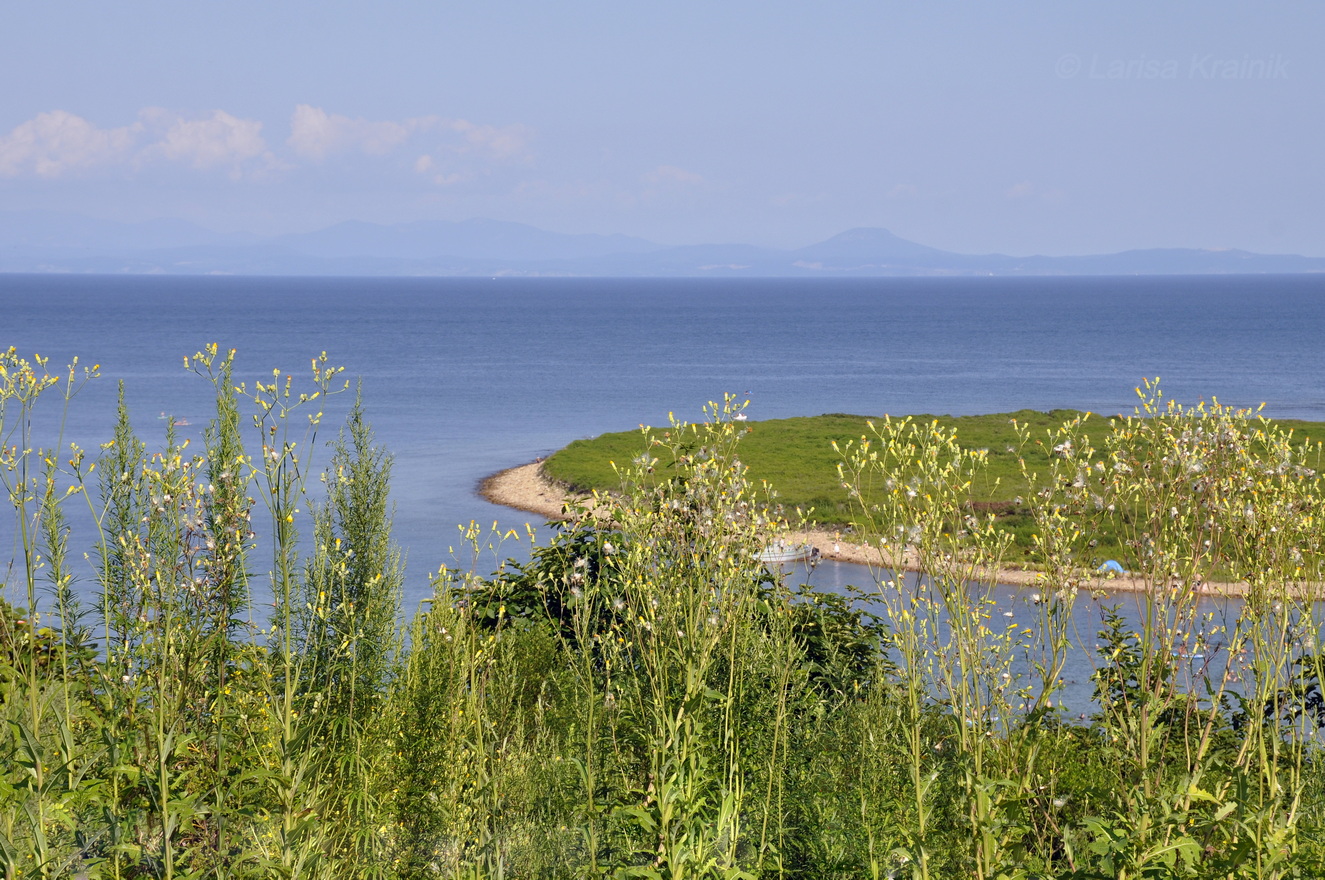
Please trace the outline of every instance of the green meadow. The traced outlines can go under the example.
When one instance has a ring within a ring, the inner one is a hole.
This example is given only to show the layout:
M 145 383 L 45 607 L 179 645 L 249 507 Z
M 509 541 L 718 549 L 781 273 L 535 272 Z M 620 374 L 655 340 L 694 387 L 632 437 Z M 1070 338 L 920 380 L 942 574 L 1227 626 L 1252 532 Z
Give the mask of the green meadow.
M 811 522 L 828 525 L 849 524 L 852 518 L 852 502 L 837 469 L 841 458 L 834 448 L 868 435 L 871 417 L 842 414 L 745 422 L 740 456 L 752 479 L 770 484 L 785 507 L 800 509 Z M 1033 465 L 1047 463 L 1049 453 L 1036 442 L 1024 447 L 1014 425 L 1024 425 L 1038 441 L 1070 418 L 1084 414 L 1062 409 L 1047 413 L 1023 410 L 1011 413 L 963 417 L 915 415 L 913 421 L 926 424 L 933 422 L 956 431 L 963 445 L 988 451 L 988 471 L 981 483 L 971 488 L 973 502 L 1010 502 L 1028 489 L 1018 461 L 1025 455 Z M 627 466 L 648 447 L 647 433 L 638 429 L 574 441 L 548 458 L 543 467 L 549 476 L 576 489 L 612 491 L 621 483 L 616 468 Z
M 1066 421 L 1081 420 L 1081 437 L 1091 448 L 1101 448 L 1112 430 L 1111 417 L 1063 409 L 1044 412 L 1029 410 L 974 416 L 912 415 L 910 421 L 952 432 L 962 447 L 984 453 L 984 461 L 972 478 L 967 500 L 973 511 L 996 516 L 998 526 L 1014 539 L 1013 561 L 1034 563 L 1034 523 L 1029 500 L 1053 469 L 1057 431 Z M 818 416 L 745 422 L 740 457 L 753 481 L 769 485 L 788 518 L 815 526 L 851 530 L 860 525 L 860 510 L 839 470 L 844 447 L 871 435 L 870 423 L 881 423 L 887 418 L 828 413 Z M 617 491 L 621 482 L 620 470 L 629 468 L 659 431 L 636 429 L 574 441 L 545 460 L 544 471 L 549 477 L 576 490 Z M 1267 424 L 1310 447 L 1313 438 L 1325 438 L 1325 422 L 1278 420 Z M 1116 530 L 1105 525 L 1095 537 L 1100 559 L 1130 556 Z M 1321 469 L 1322 457 L 1318 449 L 1308 454 L 1312 467 Z

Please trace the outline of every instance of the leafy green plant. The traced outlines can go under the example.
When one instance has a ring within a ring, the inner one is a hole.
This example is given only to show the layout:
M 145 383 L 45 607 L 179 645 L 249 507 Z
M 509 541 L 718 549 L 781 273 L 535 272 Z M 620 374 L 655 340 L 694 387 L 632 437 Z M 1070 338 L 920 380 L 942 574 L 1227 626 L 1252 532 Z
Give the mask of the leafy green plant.
M 1319 774 L 1322 660 L 1317 646 L 1325 493 L 1315 468 L 1321 452 L 1279 425 L 1213 404 L 1183 409 L 1147 384 L 1133 417 L 1100 420 L 1069 412 L 997 426 L 1010 445 L 994 450 L 984 421 L 884 420 L 839 443 L 837 489 L 884 562 L 865 597 L 798 589 L 759 562 L 759 551 L 785 535 L 784 504 L 746 463 L 752 427 L 734 398 L 710 405 L 704 422 L 643 431 L 605 492 L 521 564 L 499 560 L 508 534 L 466 527 L 458 559 L 437 573 L 432 598 L 400 628 L 401 554 L 391 540 L 390 455 L 375 442 L 360 400 L 322 467 L 315 462 L 324 400 L 339 389 L 338 370 L 315 358 L 307 391 L 282 372 L 252 386 L 235 380 L 233 357 L 211 346 L 188 361 L 213 388 L 216 414 L 195 454 L 166 426 L 160 449 L 149 454 L 121 400 L 113 435 L 94 460 L 77 449 L 37 449 L 30 429 L 44 400 L 67 409 L 95 371 L 52 375 L 43 363 L 0 353 L 0 469 L 18 535 L 0 609 L 0 857 L 5 878 L 280 877 L 818 878 L 831 877 L 1295 877 L 1322 873 L 1325 786 Z M 1117 548 L 1140 587 L 1133 614 L 1096 595 L 1099 553 Z M 1042 561 L 1031 602 L 1010 606 L 996 582 L 1018 543 Z M 1068 656 L 1093 657 L 1094 706 L 1072 719 L 1061 704 Z M 1082 603 L 1099 603 L 1098 651 L 1071 621 Z M 1211 604 L 1202 586 L 1217 577 L 1242 581 L 1242 598 Z M 80 538 L 68 503 L 85 504 L 94 532 Z

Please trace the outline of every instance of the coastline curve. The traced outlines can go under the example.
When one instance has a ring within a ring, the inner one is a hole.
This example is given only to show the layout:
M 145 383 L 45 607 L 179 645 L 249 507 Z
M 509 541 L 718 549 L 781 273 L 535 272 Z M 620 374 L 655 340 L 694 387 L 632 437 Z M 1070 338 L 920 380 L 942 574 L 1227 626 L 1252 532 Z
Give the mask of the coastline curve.
M 568 503 L 587 498 L 550 479 L 542 469 L 542 459 L 506 469 L 482 479 L 478 489 L 479 495 L 494 504 L 541 516 L 550 521 L 568 520 L 565 510 Z M 818 549 L 822 559 L 874 568 L 885 568 L 885 561 L 878 549 L 842 538 L 842 533 L 820 528 L 792 530 L 797 539 Z M 1149 587 L 1145 579 L 1111 574 L 1107 576 L 1083 577 L 1079 588 L 1088 591 L 1098 590 L 1112 592 L 1145 592 Z M 1042 573 L 1033 570 L 1004 567 L 997 572 L 998 583 L 1028 588 L 1043 585 Z M 1203 594 L 1213 596 L 1236 596 L 1245 593 L 1246 584 L 1206 582 L 1200 586 Z M 906 560 L 900 567 L 913 572 L 918 568 L 914 560 Z

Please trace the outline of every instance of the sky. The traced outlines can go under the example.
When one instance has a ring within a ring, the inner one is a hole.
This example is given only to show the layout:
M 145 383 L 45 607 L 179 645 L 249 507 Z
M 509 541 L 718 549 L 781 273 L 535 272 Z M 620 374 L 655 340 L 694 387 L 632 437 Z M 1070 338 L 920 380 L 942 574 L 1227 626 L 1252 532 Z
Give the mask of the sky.
M 1230 248 L 1325 257 L 1325 54 L 1325 4 L 1160 0 L 929 3 L 758 0 L 402 2 L 13 0 L 0 10 L 0 210 L 52 209 L 125 222 L 178 217 L 221 232 L 300 233 L 347 220 L 387 223 L 480 217 L 528 223 L 559 232 L 623 233 L 673 245 L 724 241 L 797 248 L 857 226 L 880 227 L 927 245 L 966 253 L 1081 254 L 1150 247 Z

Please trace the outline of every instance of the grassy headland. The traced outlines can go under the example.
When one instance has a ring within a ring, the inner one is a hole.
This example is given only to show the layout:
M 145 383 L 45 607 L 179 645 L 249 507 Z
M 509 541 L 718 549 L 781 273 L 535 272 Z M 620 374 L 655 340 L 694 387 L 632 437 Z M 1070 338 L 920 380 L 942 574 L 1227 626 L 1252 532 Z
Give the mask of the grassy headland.
M 872 417 L 836 413 L 816 416 L 745 422 L 747 432 L 741 443 L 741 456 L 752 480 L 768 482 L 776 491 L 780 502 L 787 508 L 799 508 L 812 523 L 838 526 L 852 522 L 851 499 L 836 470 L 841 457 L 833 448 L 867 435 Z M 964 447 L 988 450 L 987 481 L 971 488 L 973 502 L 1006 503 L 1025 493 L 1027 486 L 1018 461 L 1024 455 L 1030 465 L 1049 462 L 1047 450 L 1037 447 L 1022 449 L 1015 424 L 1027 426 L 1034 437 L 1042 437 L 1065 421 L 1084 414 L 1073 410 L 1057 410 L 1047 413 L 1024 409 L 1018 412 L 963 417 L 918 415 L 912 418 L 921 424 L 933 421 L 956 431 Z M 577 490 L 615 490 L 621 482 L 615 467 L 627 465 L 647 447 L 639 429 L 605 434 L 589 440 L 576 440 L 547 459 L 543 467 L 549 476 Z M 1108 426 L 1101 420 L 1095 427 Z
M 1014 542 L 1013 562 L 1036 561 L 1032 551 L 1035 526 L 1028 500 L 1052 468 L 1056 433 L 1064 424 L 1080 418 L 1082 438 L 1093 448 L 1102 450 L 1114 428 L 1112 418 L 1064 408 L 1046 412 L 1024 409 L 1013 412 L 966 416 L 920 414 L 910 417 L 917 424 L 931 424 L 953 433 L 962 448 L 984 452 L 984 462 L 970 485 L 968 503 L 973 512 L 995 514 L 999 528 L 1010 533 Z M 858 526 L 859 509 L 837 469 L 843 457 L 837 450 L 870 435 L 870 422 L 881 423 L 884 418 L 836 413 L 816 416 L 745 422 L 740 455 L 752 482 L 769 484 L 786 513 L 812 527 L 852 529 Z M 648 438 L 659 431 L 635 429 L 574 441 L 544 461 L 544 474 L 574 491 L 617 491 L 622 483 L 617 469 L 627 468 L 648 449 Z M 1303 444 L 1325 436 L 1325 422 L 1279 420 L 1270 424 L 1290 432 Z M 1096 538 L 1100 559 L 1128 556 L 1121 537 L 1105 522 Z M 1319 470 L 1324 462 L 1318 448 L 1311 463 Z

